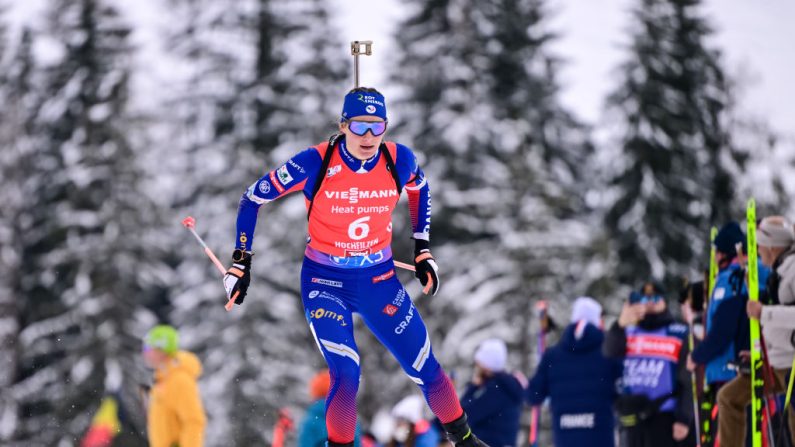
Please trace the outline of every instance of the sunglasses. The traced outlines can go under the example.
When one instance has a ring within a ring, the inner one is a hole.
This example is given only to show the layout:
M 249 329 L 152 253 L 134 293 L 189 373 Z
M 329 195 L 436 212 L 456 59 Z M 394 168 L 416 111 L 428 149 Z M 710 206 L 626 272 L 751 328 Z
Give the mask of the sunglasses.
M 356 121 L 351 120 L 347 121 L 349 130 L 356 135 L 360 136 L 364 136 L 369 129 L 373 136 L 380 136 L 386 131 L 387 125 L 387 121 L 378 121 L 374 122 L 366 121 Z
M 635 302 L 633 303 L 638 304 L 657 303 L 663 301 L 663 297 L 659 295 L 650 296 L 646 295 L 642 295 L 642 296 L 638 298 L 637 297 Z

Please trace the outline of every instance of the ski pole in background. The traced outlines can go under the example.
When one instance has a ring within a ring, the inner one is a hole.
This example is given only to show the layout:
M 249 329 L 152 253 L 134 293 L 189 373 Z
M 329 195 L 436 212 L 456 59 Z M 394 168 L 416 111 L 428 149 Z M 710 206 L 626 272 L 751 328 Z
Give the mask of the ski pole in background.
M 354 59 L 354 89 L 359 87 L 359 55 L 365 55 L 369 56 L 372 55 L 372 41 L 351 41 L 351 54 Z
M 710 387 L 705 378 L 702 378 L 702 397 L 700 417 L 701 427 L 701 444 L 707 446 L 712 446 L 716 437 L 715 433 L 716 427 L 716 411 L 719 409 L 714 401 L 716 393 Z M 714 242 L 718 232 L 718 227 L 712 226 L 710 230 L 709 241 L 710 239 L 710 250 L 709 269 L 705 279 L 706 291 L 703 308 L 704 315 L 707 314 L 710 302 L 717 278 L 718 270 L 716 259 L 716 249 Z
M 714 245 L 715 237 L 716 239 L 718 231 L 717 227 L 713 226 L 710 232 L 710 264 L 709 268 L 708 289 L 707 295 L 710 299 L 712 295 L 718 273 L 716 258 L 716 249 Z M 705 302 L 705 310 L 706 308 L 707 302 Z
M 226 274 L 226 270 L 220 261 L 195 230 L 195 218 L 188 216 L 182 220 L 182 225 L 186 227 L 191 232 L 198 242 L 202 245 L 204 252 L 210 259 L 216 267 L 222 276 Z M 238 295 L 235 295 L 228 300 L 224 307 L 228 311 L 230 312 Z
M 761 356 L 760 329 L 759 321 L 752 318 L 750 322 L 751 382 L 751 393 L 752 401 L 751 412 L 752 416 L 751 439 L 753 447 L 762 447 L 762 435 L 764 387 L 763 365 Z M 755 199 L 748 199 L 746 212 L 747 228 L 747 286 L 749 300 L 758 301 L 759 292 L 758 285 L 758 266 L 756 232 L 756 212 Z
M 696 447 L 702 447 L 700 420 L 700 406 L 698 398 L 697 372 L 695 369 L 691 374 L 692 398 L 693 402 L 695 423 L 694 423 L 696 443 Z M 688 348 L 691 353 L 695 347 L 693 329 L 693 324 L 692 320 L 688 324 L 689 328 L 688 341 Z
M 549 330 L 548 306 L 545 300 L 538 300 L 535 305 L 535 312 L 539 326 L 536 351 L 536 366 L 540 364 L 541 358 L 545 350 L 546 344 L 546 335 Z M 531 409 L 531 422 L 528 440 L 530 447 L 538 447 L 538 433 L 540 425 L 540 406 L 533 406 Z

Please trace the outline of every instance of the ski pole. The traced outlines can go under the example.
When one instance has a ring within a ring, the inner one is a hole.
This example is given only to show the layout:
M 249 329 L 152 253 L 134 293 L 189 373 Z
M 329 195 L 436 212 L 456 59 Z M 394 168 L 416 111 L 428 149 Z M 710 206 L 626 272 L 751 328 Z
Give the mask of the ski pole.
M 409 264 L 398 261 L 393 261 L 395 266 L 411 272 L 416 272 L 415 267 Z M 432 278 L 430 273 L 427 273 L 428 281 L 423 289 L 423 293 L 427 295 L 430 291 Z
M 226 274 L 226 270 L 220 261 L 195 230 L 195 218 L 188 216 L 182 220 L 182 225 L 186 227 L 191 232 L 198 242 L 202 245 L 204 252 L 210 259 L 216 267 L 222 276 Z M 231 311 L 231 310 L 237 297 L 237 293 L 228 300 L 224 307 L 227 311 Z
M 793 358 L 793 362 L 792 367 L 790 371 L 790 376 L 788 382 L 787 393 L 785 399 L 785 409 L 789 409 L 792 394 L 793 390 L 793 379 L 795 379 L 795 358 Z
M 539 328 L 537 336 L 536 357 L 536 368 L 540 363 L 546 347 L 546 334 L 549 330 L 549 319 L 547 302 L 544 300 L 540 300 L 535 303 L 535 314 L 539 323 Z M 540 423 L 540 415 L 541 405 L 534 405 L 531 409 L 531 413 L 530 428 L 528 436 L 528 442 L 531 447 L 538 447 L 538 435 Z
M 785 435 L 786 431 L 785 427 L 787 418 L 787 412 L 791 412 L 792 410 L 790 407 L 791 398 L 793 389 L 793 381 L 795 378 L 795 358 L 793 358 L 792 366 L 790 370 L 784 406 L 780 416 L 781 424 L 779 429 L 778 440 L 781 441 Z
M 697 375 L 697 371 L 695 370 L 691 372 L 692 401 L 693 401 L 695 423 L 694 425 L 695 429 L 696 447 L 701 447 L 700 420 L 699 415 L 700 407 L 698 399 Z M 692 352 L 694 348 L 694 343 L 693 324 L 692 319 L 689 323 L 688 346 L 690 352 Z

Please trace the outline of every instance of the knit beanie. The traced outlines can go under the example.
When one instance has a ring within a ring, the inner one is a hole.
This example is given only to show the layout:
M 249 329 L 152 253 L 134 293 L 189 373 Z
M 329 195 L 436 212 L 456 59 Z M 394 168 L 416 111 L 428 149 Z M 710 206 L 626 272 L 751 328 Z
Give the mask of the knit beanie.
M 795 243 L 795 234 L 793 234 L 793 225 L 782 216 L 769 216 L 762 220 L 757 229 L 757 241 L 758 245 L 768 247 L 788 247 Z
M 482 342 L 476 351 L 474 356 L 474 360 L 483 367 L 491 371 L 497 372 L 505 369 L 507 358 L 507 348 L 504 342 L 499 339 L 494 338 L 492 339 L 488 339 Z
M 423 419 L 423 413 L 425 402 L 421 396 L 417 395 L 411 395 L 404 398 L 394 406 L 391 412 L 392 416 L 396 418 L 408 421 L 412 423 L 416 423 Z
M 743 243 L 743 248 L 745 245 L 745 235 L 737 222 L 731 221 L 724 225 L 719 231 L 714 241 L 715 249 L 731 257 L 737 256 L 736 244 Z
M 599 328 L 601 322 L 602 306 L 597 301 L 590 297 L 580 297 L 575 300 L 572 308 L 571 321 L 573 323 L 583 320 Z
M 157 325 L 146 334 L 144 341 L 145 346 L 163 351 L 165 353 L 172 356 L 178 352 L 179 346 L 179 338 L 177 330 L 173 327 L 168 325 Z

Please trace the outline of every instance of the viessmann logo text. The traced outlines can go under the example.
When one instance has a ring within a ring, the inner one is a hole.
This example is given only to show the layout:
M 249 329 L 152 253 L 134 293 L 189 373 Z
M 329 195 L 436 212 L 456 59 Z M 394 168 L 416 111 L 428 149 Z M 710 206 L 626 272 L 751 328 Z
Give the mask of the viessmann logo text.
M 326 198 L 340 200 L 348 200 L 350 204 L 358 203 L 359 200 L 368 199 L 398 197 L 396 189 L 372 190 L 361 190 L 355 187 L 345 191 L 324 191 Z

